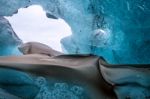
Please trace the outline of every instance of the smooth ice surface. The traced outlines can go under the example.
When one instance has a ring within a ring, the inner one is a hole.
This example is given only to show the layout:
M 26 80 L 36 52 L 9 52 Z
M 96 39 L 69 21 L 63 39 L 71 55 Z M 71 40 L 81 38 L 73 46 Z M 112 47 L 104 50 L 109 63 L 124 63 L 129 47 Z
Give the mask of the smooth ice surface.
M 137 68 L 139 67 L 135 65 L 133 66 L 128 65 L 120 66 L 109 67 L 101 65 L 101 72 L 106 81 L 110 83 L 114 86 L 114 90 L 116 93 L 119 99 L 124 99 L 128 98 L 133 99 L 148 99 L 150 96 L 150 80 L 149 75 L 150 77 L 150 69 L 147 64 L 147 67 L 143 65 L 142 66 L 146 68 Z

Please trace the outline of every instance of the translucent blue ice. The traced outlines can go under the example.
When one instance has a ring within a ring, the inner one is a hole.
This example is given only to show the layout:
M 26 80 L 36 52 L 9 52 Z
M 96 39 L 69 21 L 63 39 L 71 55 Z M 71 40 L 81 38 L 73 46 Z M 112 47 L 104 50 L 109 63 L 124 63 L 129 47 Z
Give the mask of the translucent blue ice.
M 17 46 L 22 43 L 22 42 L 15 33 L 12 28 L 8 21 L 4 18 L 2 17 L 0 17 L 0 56 L 6 55 L 4 56 L 9 55 L 17 55 L 21 54 L 18 49 Z
M 149 17 L 150 15 L 150 2 L 147 0 L 122 0 L 124 1 L 118 0 L 79 0 L 25 0 L 0 0 L 0 5 L 1 3 L 0 10 L 0 16 L 7 16 L 11 15 L 16 12 L 20 8 L 29 6 L 34 4 L 37 5 L 41 5 L 43 8 L 49 15 L 64 19 L 70 26 L 72 30 L 72 35 L 63 39 L 62 41 L 62 48 L 68 53 L 86 53 L 95 54 L 103 57 L 110 63 L 123 64 L 127 63 L 128 64 L 137 64 L 150 63 L 150 43 L 149 45 L 150 39 L 149 27 L 150 21 Z
M 104 57 L 109 63 L 122 64 L 150 64 L 150 5 L 150 0 L 0 0 L 0 16 L 7 16 L 11 15 L 16 12 L 19 8 L 28 6 L 34 4 L 42 6 L 45 11 L 51 15 L 55 16 L 57 18 L 61 18 L 65 20 L 70 26 L 72 30 L 72 35 L 63 39 L 62 40 L 62 48 L 68 53 L 87 53 L 99 55 Z M 150 97 L 148 87 L 138 85 L 134 83 L 134 85 L 127 83 L 126 85 L 120 86 L 115 90 L 119 98 L 129 98 L 129 95 L 133 99 L 145 99 Z M 12 53 L 9 48 L 16 48 L 11 46 L 7 47 L 6 46 L 5 42 L 11 40 L 10 38 L 5 38 L 5 40 L 1 40 L 3 36 L 7 36 L 8 33 L 2 32 L 6 30 L 3 30 L 0 25 L 0 33 L 4 33 L 6 35 L 1 35 L 0 42 L 0 53 L 4 54 L 8 54 Z M 143 81 L 139 80 L 142 84 L 146 85 L 147 83 L 143 82 L 147 79 L 143 80 Z M 70 99 L 78 99 L 75 95 Z M 68 89 L 66 90 L 64 86 L 62 91 L 68 91 Z M 136 78 L 131 79 L 135 82 Z M 4 22 L 0 19 L 0 23 Z M 56 90 L 56 91 L 61 92 L 61 90 Z M 6 25 L 2 24 L 2 27 Z M 16 39 L 12 39 L 12 40 L 16 41 Z M 48 90 L 46 89 L 40 89 L 42 90 Z M 70 92 L 69 95 L 73 95 Z M 36 97 L 42 97 L 40 95 Z M 60 97 L 58 94 L 56 97 Z M 60 95 L 63 97 L 66 95 Z M 13 41 L 13 46 L 15 44 Z M 53 93 L 48 93 L 49 95 Z M 10 44 L 9 42 L 6 44 Z M 121 80 L 122 82 L 125 80 Z M 55 91 L 51 92 L 55 93 Z M 141 66 L 143 65 L 138 65 Z M 69 97 L 71 96 L 66 96 Z
M 46 12 L 59 18 L 63 18 L 70 26 L 72 30 L 72 35 L 63 39 L 61 42 L 62 42 L 62 46 L 65 51 L 65 52 L 72 53 L 86 53 L 95 54 L 101 56 L 103 56 L 109 63 L 124 64 L 146 64 L 150 63 L 150 49 L 149 51 L 150 43 L 149 45 L 150 39 L 149 27 L 150 21 L 149 17 L 150 15 L 150 2 L 147 0 L 118 0 L 63 0 L 47 0 L 43 1 L 35 0 L 30 0 L 32 1 L 32 3 L 41 5 L 45 10 Z

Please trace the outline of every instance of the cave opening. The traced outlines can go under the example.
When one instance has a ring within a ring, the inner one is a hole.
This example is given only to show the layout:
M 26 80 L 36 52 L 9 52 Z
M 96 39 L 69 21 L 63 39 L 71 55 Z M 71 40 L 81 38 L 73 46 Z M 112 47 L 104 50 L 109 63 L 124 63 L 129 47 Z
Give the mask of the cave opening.
M 4 18 L 8 19 L 13 29 L 18 36 L 23 42 L 23 43 L 30 42 L 39 42 L 47 45 L 58 51 L 60 51 L 62 52 L 60 40 L 63 38 L 72 34 L 71 32 L 71 28 L 70 27 L 64 20 L 59 18 L 57 19 L 53 16 L 52 15 L 49 19 L 42 7 L 38 5 L 33 5 L 26 8 L 20 8 L 18 11 L 18 13 L 13 15 L 13 16 L 6 17 Z

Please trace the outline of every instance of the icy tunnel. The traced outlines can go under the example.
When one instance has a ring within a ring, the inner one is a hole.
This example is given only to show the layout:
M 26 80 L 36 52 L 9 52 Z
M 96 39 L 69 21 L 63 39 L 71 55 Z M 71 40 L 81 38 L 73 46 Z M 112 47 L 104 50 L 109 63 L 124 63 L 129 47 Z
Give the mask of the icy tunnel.
M 101 71 L 103 75 L 106 79 L 104 79 L 116 87 L 114 89 L 118 98 L 121 99 L 129 98 L 134 99 L 149 99 L 150 95 L 149 84 L 150 83 L 149 74 L 150 52 L 150 18 L 150 4 L 149 0 L 42 0 L 44 1 L 36 0 L 0 0 L 0 55 L 19 55 L 21 54 L 17 48 L 22 42 L 21 40 L 15 33 L 9 22 L 3 16 L 12 16 L 13 14 L 17 14 L 18 9 L 28 7 L 32 5 L 40 5 L 44 9 L 46 13 L 48 18 L 60 18 L 66 21 L 71 28 L 73 34 L 61 40 L 62 48 L 66 53 L 73 54 L 91 54 L 96 55 L 102 57 L 110 64 L 116 68 L 102 68 L 103 71 Z M 66 85 L 61 83 L 58 88 L 67 90 Z M 84 97 L 80 98 L 72 95 L 70 99 L 89 99 Z M 78 91 L 81 92 L 82 88 L 77 86 L 76 86 Z M 26 74 L 19 74 L 27 78 Z M 62 98 L 62 94 L 59 99 L 69 99 L 67 98 Z M 54 97 L 50 99 L 57 99 L 54 95 Z M 4 69 L 1 73 L 6 72 Z M 71 93 L 65 92 L 69 95 Z M 118 72 L 121 75 L 117 75 Z M 125 65 L 120 65 L 121 64 L 127 64 Z M 119 64 L 115 66 L 114 64 Z M 43 89 L 46 90 L 47 93 L 47 89 Z M 80 96 L 77 92 L 78 96 Z
M 72 35 L 61 40 L 62 45 L 64 50 L 69 53 L 76 53 L 95 54 L 104 57 L 109 63 L 116 64 L 147 64 L 150 62 L 149 47 L 149 13 L 150 15 L 149 8 L 149 1 L 133 1 L 128 0 L 120 1 L 112 0 L 114 1 L 102 0 L 90 0 L 78 1 L 72 0 L 74 1 L 56 0 L 52 1 L 52 0 L 41 1 L 37 0 L 9 1 L 5 0 L 1 0 L 0 12 L 1 20 L 3 16 L 11 16 L 17 12 L 19 8 L 27 7 L 31 5 L 41 5 L 46 12 L 51 17 L 62 18 L 68 23 L 72 30 Z M 6 43 L 3 39 L 1 42 L 1 46 Z M 7 22 L 1 21 L 2 26 Z M 12 36 L 12 39 L 17 42 L 16 38 Z M 1 50 L 6 49 L 3 47 L 1 47 Z M 15 47 L 15 42 L 14 45 Z
M 23 43 L 32 42 L 39 42 L 45 44 L 58 51 L 60 51 L 62 52 L 60 40 L 65 37 L 71 35 L 71 30 L 69 26 L 64 20 L 59 18 L 60 19 L 51 16 L 51 18 L 50 18 L 46 17 L 49 15 L 42 9 L 42 7 L 38 5 L 33 5 L 26 8 L 22 8 L 18 10 L 18 13 L 13 15 L 14 16 L 4 17 L 8 20 L 16 34 L 21 39 Z M 50 17 L 50 15 L 48 16 Z

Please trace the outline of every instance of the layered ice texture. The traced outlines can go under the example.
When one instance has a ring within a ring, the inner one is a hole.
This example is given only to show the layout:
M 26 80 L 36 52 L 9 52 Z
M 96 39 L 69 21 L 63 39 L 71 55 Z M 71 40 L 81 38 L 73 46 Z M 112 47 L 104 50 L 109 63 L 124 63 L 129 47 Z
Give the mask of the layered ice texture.
M 10 16 L 16 13 L 19 8 L 27 7 L 31 5 L 41 5 L 46 12 L 49 18 L 61 18 L 65 20 L 70 26 L 72 30 L 72 35 L 61 40 L 62 47 L 66 53 L 75 53 L 93 54 L 97 55 L 102 56 L 110 63 L 115 64 L 149 64 L 150 62 L 150 17 L 150 0 L 0 0 L 0 16 Z M 0 19 L 0 49 L 1 49 L 0 53 L 3 54 L 14 53 L 9 48 L 14 48 L 20 43 L 17 43 L 19 39 L 17 36 L 11 36 L 15 34 L 14 33 L 6 20 L 3 18 Z M 122 95 L 118 96 L 118 97 L 131 95 L 134 99 L 144 99 L 150 97 L 149 92 L 147 90 L 150 86 L 145 87 L 134 84 L 126 84 L 126 85 L 119 87 L 116 92 Z M 8 29 L 5 28 L 5 26 L 9 26 Z M 5 31 L 10 30 L 12 33 Z M 138 65 L 141 66 L 143 65 Z
M 61 18 L 65 20 L 70 26 L 72 30 L 72 35 L 61 40 L 63 50 L 68 53 L 76 53 L 93 54 L 97 55 L 102 56 L 110 63 L 121 64 L 146 64 L 150 63 L 150 35 L 149 30 L 150 18 L 149 20 L 150 12 L 150 2 L 147 0 L 123 0 L 125 1 L 119 0 L 81 0 L 26 0 L 0 0 L 0 16 L 10 16 L 16 13 L 18 9 L 23 7 L 27 7 L 31 5 L 41 5 L 46 12 L 49 18 Z

